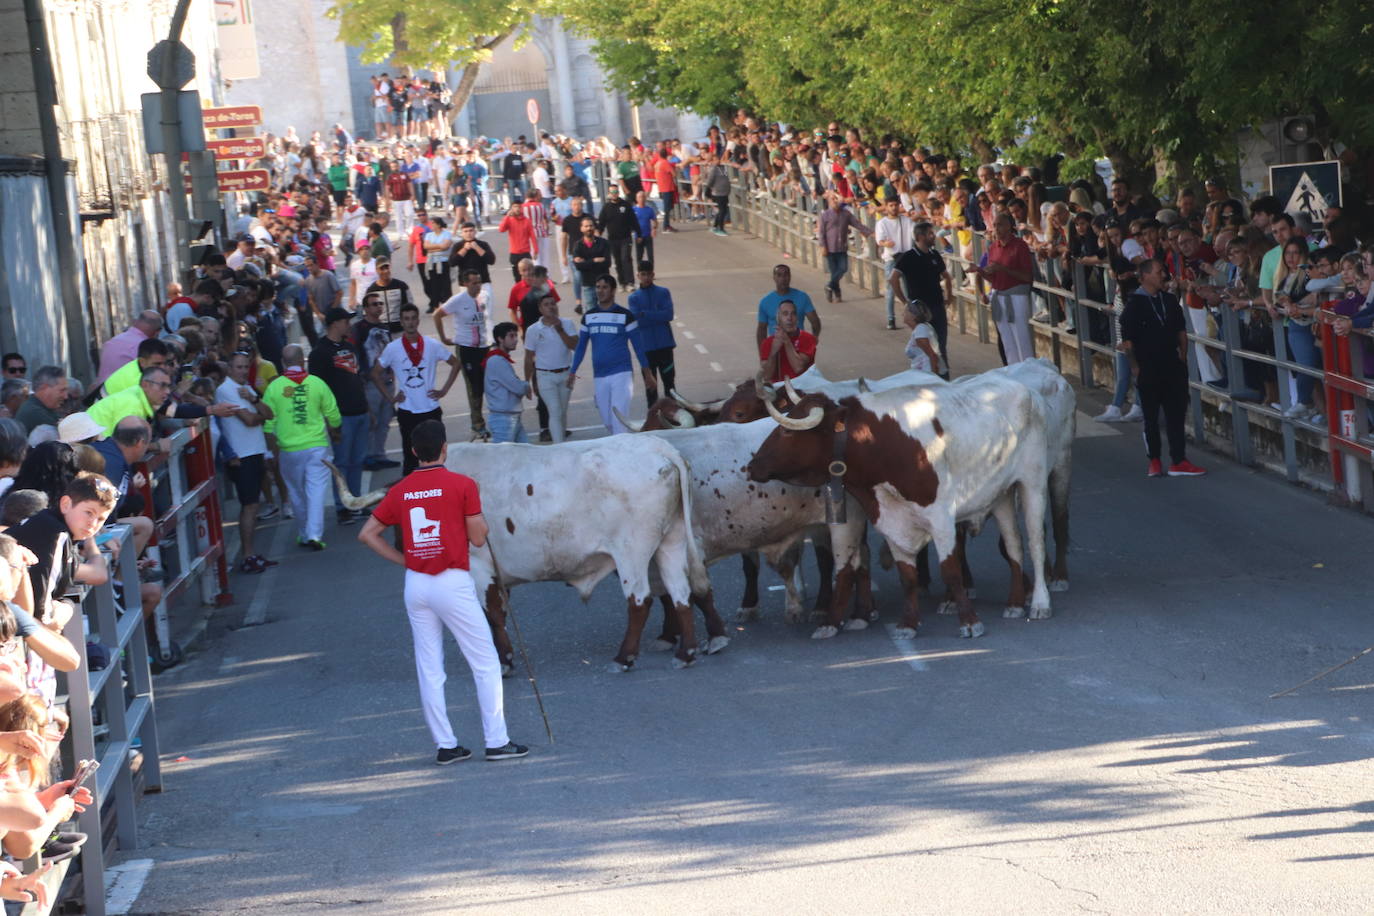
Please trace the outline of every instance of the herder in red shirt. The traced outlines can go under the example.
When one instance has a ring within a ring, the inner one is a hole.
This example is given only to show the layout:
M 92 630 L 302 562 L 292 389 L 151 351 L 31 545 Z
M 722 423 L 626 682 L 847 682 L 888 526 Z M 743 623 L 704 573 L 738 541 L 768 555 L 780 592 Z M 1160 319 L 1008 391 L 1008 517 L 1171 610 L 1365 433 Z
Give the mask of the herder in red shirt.
M 391 488 L 359 534 L 359 540 L 380 556 L 406 568 L 404 598 L 412 632 L 424 716 L 437 747 L 436 764 L 443 765 L 469 758 L 472 752 L 458 744 L 448 716 L 444 692 L 443 628 L 452 631 L 472 671 L 482 718 L 487 761 L 524 757 L 529 749 L 509 740 L 504 714 L 501 664 L 469 570 L 469 546 L 484 548 L 489 528 L 482 515 L 478 487 L 472 479 L 446 470 L 447 436 L 441 420 L 420 422 L 411 434 L 411 447 L 419 466 Z M 395 525 L 401 530 L 405 552 L 399 551 L 383 537 L 386 528 Z

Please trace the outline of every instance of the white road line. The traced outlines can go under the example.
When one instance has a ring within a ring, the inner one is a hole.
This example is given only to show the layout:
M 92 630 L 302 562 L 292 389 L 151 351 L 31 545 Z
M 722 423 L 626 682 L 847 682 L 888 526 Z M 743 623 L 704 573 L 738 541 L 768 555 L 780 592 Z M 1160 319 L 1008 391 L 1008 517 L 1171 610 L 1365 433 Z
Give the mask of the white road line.
M 135 859 L 107 868 L 104 875 L 106 887 L 105 912 L 111 916 L 126 916 L 132 909 L 154 865 L 154 859 Z
M 896 625 L 890 624 L 884 624 L 891 640 L 903 659 L 915 671 L 926 671 L 928 667 L 914 648 L 914 640 L 900 638 L 895 635 Z
M 722 366 L 717 362 L 709 362 L 709 367 L 714 371 L 719 373 L 723 372 Z
M 222 674 L 239 664 L 241 660 L 238 656 L 225 656 L 220 666 L 220 673 Z
M 700 354 L 705 355 L 709 352 L 706 347 L 699 343 L 694 344 L 695 348 Z
M 681 332 L 683 337 L 689 340 L 695 340 L 696 335 L 692 332 L 685 330 Z
M 254 596 L 245 614 L 243 626 L 254 626 L 264 624 L 268 606 L 273 590 L 272 586 L 280 565 L 269 568 L 257 577 L 258 581 Z M 288 531 L 296 527 L 296 520 L 279 516 L 280 521 L 275 526 L 269 550 L 269 556 L 279 556 L 282 552 Z
M 675 321 L 674 323 L 679 329 L 686 328 L 685 322 L 681 321 Z

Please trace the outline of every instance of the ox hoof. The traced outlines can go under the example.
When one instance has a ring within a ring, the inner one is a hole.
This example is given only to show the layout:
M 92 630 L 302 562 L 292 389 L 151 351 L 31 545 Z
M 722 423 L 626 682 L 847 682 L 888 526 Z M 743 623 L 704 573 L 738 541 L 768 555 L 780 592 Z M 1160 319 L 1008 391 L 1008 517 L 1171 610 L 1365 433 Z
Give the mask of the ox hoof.
M 760 613 L 757 606 L 751 607 L 745 607 L 741 606 L 737 611 L 734 619 L 739 622 L 745 622 L 759 619 Z
M 917 631 L 913 628 L 905 627 L 895 627 L 892 632 L 893 638 L 900 639 L 915 639 Z
M 784 611 L 784 621 L 789 624 L 796 624 L 803 621 L 805 612 L 802 608 L 793 606 L 794 607 L 787 607 Z
M 1048 588 L 1050 592 L 1067 592 L 1069 589 L 1069 581 L 1066 577 L 1065 579 L 1050 579 L 1048 583 Z
M 613 674 L 628 673 L 633 669 L 634 663 L 633 657 L 626 662 L 621 662 L 617 660 L 612 661 L 608 667 L 608 671 Z
M 965 624 L 960 626 L 959 634 L 961 638 L 974 638 L 983 636 L 985 632 L 985 625 L 980 621 L 970 624 Z
M 729 636 L 716 636 L 710 638 L 706 643 L 704 648 L 705 654 L 710 655 L 717 654 L 728 646 L 730 642 Z
M 839 631 L 837 627 L 829 625 L 824 625 L 815 629 L 811 635 L 811 639 L 827 639 L 835 637 Z
M 653 640 L 650 647 L 656 651 L 670 651 L 676 647 L 676 642 L 667 640 L 660 637 Z
M 879 612 L 875 609 L 869 612 L 867 619 L 870 623 L 875 623 L 879 621 L 880 617 Z
M 858 631 L 867 629 L 869 625 L 868 620 L 863 618 L 850 618 L 845 624 L 845 629 Z
M 501 665 L 501 675 L 502 679 L 511 677 L 514 672 L 513 664 L 504 661 Z
M 1029 615 L 1030 619 L 1038 620 L 1049 619 L 1052 615 L 1052 610 L 1049 606 L 1039 607 L 1032 606 Z
M 1016 606 L 1007 606 L 1004 610 L 1002 617 L 1010 619 L 1017 619 L 1025 617 L 1026 612 L 1024 607 Z
M 690 653 L 688 658 L 684 659 L 674 655 L 671 660 L 673 669 L 680 670 L 689 667 L 694 664 L 697 659 L 696 651 Z
M 952 598 L 941 602 L 936 612 L 941 615 L 955 615 L 958 611 L 958 605 Z

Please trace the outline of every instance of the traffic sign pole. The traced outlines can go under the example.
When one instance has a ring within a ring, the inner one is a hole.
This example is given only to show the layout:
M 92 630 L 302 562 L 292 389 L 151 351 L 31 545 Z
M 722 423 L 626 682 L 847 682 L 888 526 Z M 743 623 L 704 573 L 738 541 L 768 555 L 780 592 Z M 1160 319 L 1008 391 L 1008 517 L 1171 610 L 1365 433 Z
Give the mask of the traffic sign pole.
M 178 63 L 185 63 L 181 55 L 174 52 L 174 47 L 180 44 L 180 38 L 190 5 L 190 0 L 178 0 L 170 25 L 164 53 L 157 56 L 150 55 L 150 70 L 157 63 L 156 73 L 150 73 L 162 91 L 161 119 L 168 184 L 167 190 L 172 208 L 174 232 L 176 241 L 177 279 L 183 283 L 183 288 L 190 288 L 190 256 L 188 228 L 188 201 L 183 184 L 178 93 L 187 80 L 178 83 Z

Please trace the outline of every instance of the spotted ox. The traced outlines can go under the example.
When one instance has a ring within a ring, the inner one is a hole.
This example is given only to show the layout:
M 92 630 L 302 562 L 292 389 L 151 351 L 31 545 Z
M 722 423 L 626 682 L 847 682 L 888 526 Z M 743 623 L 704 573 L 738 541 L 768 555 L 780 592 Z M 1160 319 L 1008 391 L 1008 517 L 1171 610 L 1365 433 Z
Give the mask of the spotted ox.
M 796 487 L 782 482 L 754 483 L 744 475 L 745 465 L 776 426 L 770 419 L 746 424 L 725 423 L 694 429 L 662 431 L 653 434 L 676 449 L 687 463 L 692 487 L 693 527 L 703 559 L 708 565 L 731 555 L 758 552 L 782 576 L 787 593 L 785 619 L 793 623 L 801 621 L 803 597 L 798 567 L 801 540 L 808 535 L 816 539 L 818 560 L 829 560 L 832 542 L 847 554 L 853 551 L 853 542 L 862 538 L 866 522 L 857 504 L 849 505 L 845 523 L 826 528 L 825 494 L 817 487 Z M 865 626 L 873 609 L 870 591 L 856 609 L 853 626 Z M 829 563 L 821 564 L 822 587 L 816 607 L 830 607 Z M 746 620 L 758 617 L 756 590 L 751 603 L 749 593 L 742 601 L 738 619 Z M 757 560 L 752 570 L 757 581 Z
M 505 630 L 506 592 L 514 585 L 542 581 L 564 581 L 574 586 L 585 602 L 600 579 L 616 570 L 628 603 L 628 624 L 612 670 L 627 671 L 634 665 L 654 592 L 650 572 L 655 572 L 671 599 L 682 637 L 673 661 L 678 668 L 694 662 L 698 652 L 690 601 L 692 592 L 709 593 L 709 584 L 692 529 L 691 491 L 687 466 L 675 449 L 654 436 L 621 435 L 546 448 L 523 444 L 455 444 L 448 447 L 448 468 L 471 477 L 480 485 L 484 514 L 490 524 L 489 549 L 473 551 L 471 571 L 486 610 L 504 667 L 513 664 L 512 646 Z M 706 607 L 707 629 L 717 649 L 725 638 L 725 626 L 712 607 Z
M 1044 529 L 1048 452 L 1045 425 L 1046 410 L 1040 395 L 1020 382 L 1005 377 L 983 376 L 958 384 L 904 387 L 853 395 L 836 400 L 824 394 L 804 394 L 785 415 L 769 402 L 766 407 L 778 425 L 747 465 L 752 481 L 784 480 L 804 486 L 821 486 L 835 473 L 890 545 L 902 582 L 907 602 L 898 634 L 911 637 L 919 626 L 915 556 L 929 541 L 934 543 L 942 576 L 958 604 L 961 636 L 979 636 L 985 631 L 965 593 L 956 552 L 956 529 L 961 521 L 976 529 L 991 514 L 1002 531 L 1012 570 L 1012 606 L 1022 588 L 1021 545 L 1013 496 L 1019 496 L 1026 521 L 1034 578 L 1031 617 L 1049 617 L 1050 605 L 1044 570 Z M 845 597 L 838 582 L 828 628 L 838 628 Z
M 716 423 L 719 419 L 719 409 L 721 402 L 710 404 L 701 404 L 687 400 L 674 392 L 670 392 L 668 397 L 659 398 L 647 411 L 645 420 L 637 423 L 617 413 L 621 421 L 630 429 L 636 432 L 692 428 Z

